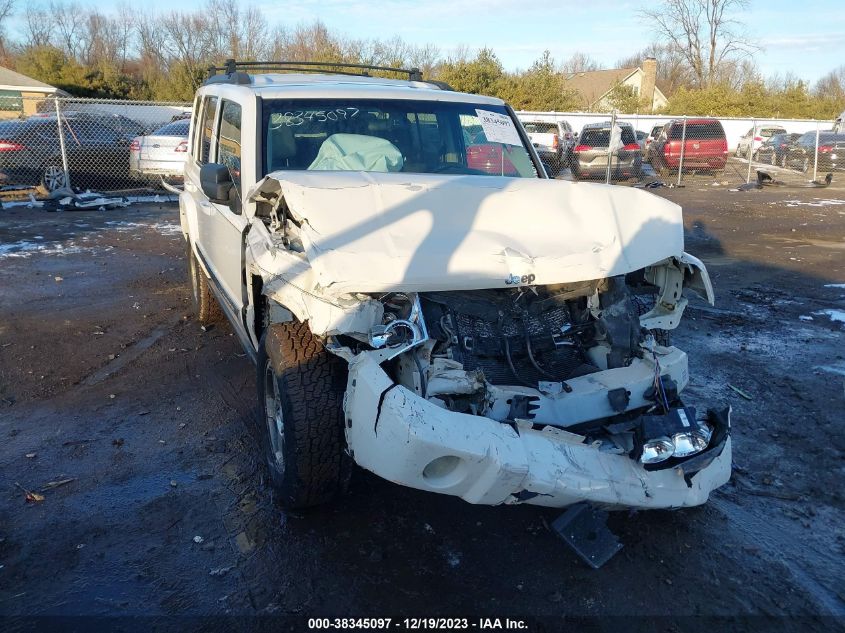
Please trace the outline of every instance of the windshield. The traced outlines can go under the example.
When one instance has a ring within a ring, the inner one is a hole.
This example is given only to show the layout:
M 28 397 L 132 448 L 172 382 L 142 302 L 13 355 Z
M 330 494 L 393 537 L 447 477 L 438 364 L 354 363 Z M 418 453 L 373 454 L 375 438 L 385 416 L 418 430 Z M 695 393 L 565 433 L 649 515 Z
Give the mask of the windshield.
M 337 170 L 494 175 L 516 177 L 537 177 L 536 171 L 513 120 L 503 106 L 411 100 L 264 100 L 262 109 L 264 146 L 263 153 L 263 174 L 278 170 Z
M 155 130 L 151 135 L 170 136 L 187 136 L 189 129 L 189 120 L 182 120 L 170 123 L 169 123 Z

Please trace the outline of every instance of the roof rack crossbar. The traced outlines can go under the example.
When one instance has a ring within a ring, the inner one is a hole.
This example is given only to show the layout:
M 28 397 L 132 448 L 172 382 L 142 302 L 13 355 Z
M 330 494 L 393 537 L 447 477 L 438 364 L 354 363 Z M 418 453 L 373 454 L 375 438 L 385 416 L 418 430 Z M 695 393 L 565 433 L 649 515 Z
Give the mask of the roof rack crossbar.
M 391 72 L 408 75 L 409 81 L 423 81 L 421 69 L 415 68 L 403 68 L 351 63 L 309 61 L 238 61 L 233 59 L 227 59 L 223 66 L 218 67 L 212 66 L 208 67 L 209 79 L 221 72 L 228 75 L 234 75 L 240 70 L 255 68 L 264 68 L 270 70 L 286 70 L 304 72 L 323 72 L 325 68 L 334 69 L 357 69 L 363 71 L 359 73 L 337 70 L 336 74 L 359 76 L 369 76 L 368 71 Z

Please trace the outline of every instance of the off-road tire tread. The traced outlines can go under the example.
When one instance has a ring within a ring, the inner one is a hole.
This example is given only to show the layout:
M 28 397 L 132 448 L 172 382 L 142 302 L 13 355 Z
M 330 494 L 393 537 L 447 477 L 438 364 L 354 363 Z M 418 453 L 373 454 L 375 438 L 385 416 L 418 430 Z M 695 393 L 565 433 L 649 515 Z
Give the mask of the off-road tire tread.
M 269 460 L 271 479 L 278 494 L 280 504 L 291 509 L 308 507 L 327 503 L 347 488 L 352 464 L 345 450 L 343 399 L 346 377 L 345 362 L 327 351 L 310 330 L 307 323 L 295 322 L 270 325 L 265 333 L 262 346 L 264 353 L 258 367 L 261 402 L 263 408 L 264 370 L 266 357 L 270 359 L 285 406 L 285 474 L 280 473 Z M 269 438 L 266 445 L 269 459 Z

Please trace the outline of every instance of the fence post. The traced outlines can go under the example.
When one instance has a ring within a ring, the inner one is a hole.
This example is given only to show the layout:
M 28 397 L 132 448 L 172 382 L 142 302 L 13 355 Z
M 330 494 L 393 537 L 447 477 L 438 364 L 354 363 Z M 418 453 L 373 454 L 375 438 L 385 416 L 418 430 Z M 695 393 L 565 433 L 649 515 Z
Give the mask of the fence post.
M 611 182 L 612 163 L 613 147 L 613 134 L 616 123 L 616 116 L 617 110 L 613 108 L 611 115 L 611 123 L 608 144 L 608 150 L 606 172 L 606 184 L 610 184 Z
M 815 149 L 814 164 L 813 177 L 813 181 L 816 181 L 818 177 L 817 171 L 818 161 L 819 144 L 820 134 L 820 124 L 817 120 L 816 127 Z
M 686 132 L 688 116 L 684 116 L 682 131 L 681 156 L 680 154 L 678 173 L 677 186 L 681 185 L 683 167 L 685 151 Z
M 61 110 L 58 96 L 54 100 L 56 112 L 58 132 L 62 161 L 62 165 L 65 178 L 65 185 L 69 190 L 71 187 L 68 164 L 63 129 Z
M 747 176 L 746 183 L 750 183 L 754 140 L 756 138 L 756 134 L 757 124 L 755 119 L 753 123 L 751 138 L 748 146 L 747 155 L 748 164 L 747 171 Z

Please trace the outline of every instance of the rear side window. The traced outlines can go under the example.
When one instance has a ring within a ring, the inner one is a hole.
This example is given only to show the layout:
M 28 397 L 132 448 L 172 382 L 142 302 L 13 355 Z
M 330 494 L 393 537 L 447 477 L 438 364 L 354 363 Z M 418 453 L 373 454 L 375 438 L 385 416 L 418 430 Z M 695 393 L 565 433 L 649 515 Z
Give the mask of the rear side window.
M 686 127 L 686 138 L 703 140 L 720 139 L 725 137 L 724 131 L 720 122 L 716 121 L 696 123 L 688 123 Z M 676 123 L 670 127 L 669 139 L 678 140 L 684 138 L 684 128 L 683 123 Z
M 201 165 L 209 163 L 212 136 L 218 101 L 217 97 L 209 97 L 205 99 L 200 125 L 201 124 L 198 161 Z
M 765 128 L 761 130 L 760 135 L 762 137 L 767 138 L 771 137 L 775 135 L 784 133 L 784 130 L 781 128 Z
M 582 132 L 579 141 L 581 144 L 593 147 L 608 147 L 610 142 L 610 129 L 587 129 Z M 631 128 L 627 127 L 622 127 L 622 134 L 621 139 L 623 144 L 627 145 L 638 143 Z
M 553 123 L 539 122 L 527 122 L 523 124 L 527 133 L 547 133 L 554 134 L 558 133 L 558 129 L 557 124 Z
M 224 100 L 222 108 L 222 115 L 219 130 L 217 161 L 228 167 L 236 186 L 240 191 L 241 177 L 241 106 L 233 102 Z

